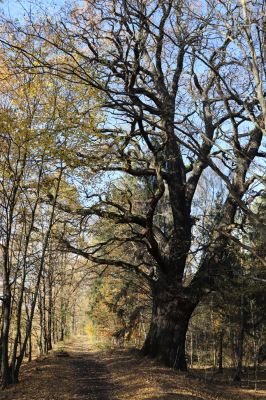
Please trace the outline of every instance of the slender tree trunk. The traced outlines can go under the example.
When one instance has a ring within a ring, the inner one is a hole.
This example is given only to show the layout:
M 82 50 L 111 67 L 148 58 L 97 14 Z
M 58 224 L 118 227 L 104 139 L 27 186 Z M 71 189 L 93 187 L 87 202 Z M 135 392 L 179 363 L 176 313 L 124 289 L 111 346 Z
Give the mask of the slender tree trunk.
M 60 174 L 58 178 L 55 197 L 53 203 L 49 223 L 47 230 L 45 234 L 43 246 L 42 253 L 40 260 L 40 264 L 33 294 L 29 316 L 27 325 L 25 335 L 20 354 L 18 356 L 16 361 L 15 374 L 15 379 L 18 379 L 20 369 L 25 353 L 28 341 L 31 334 L 32 329 L 33 317 L 34 319 L 36 305 L 40 291 L 40 287 L 42 275 L 45 265 L 46 253 L 49 242 L 51 232 L 54 220 L 56 202 L 58 196 L 61 179 L 62 177 L 63 169 L 61 169 Z
M 56 313 L 55 309 L 53 313 L 52 330 L 52 337 L 53 343 L 59 342 L 58 341 L 58 337 L 57 320 Z
M 61 309 L 60 332 L 60 341 L 64 341 L 66 334 L 65 328 L 66 324 L 66 310 L 65 301 L 63 298 L 61 301 Z
M 44 337 L 43 330 L 43 312 L 42 301 L 42 297 L 40 293 L 39 294 L 38 299 L 39 317 L 39 324 L 40 328 L 39 339 L 39 352 L 41 356 L 44 352 L 43 341 L 43 335 Z
M 193 349 L 194 351 L 193 346 L 193 332 L 191 329 L 190 338 L 190 368 L 193 368 Z
M 76 335 L 76 305 L 74 302 L 72 317 L 72 324 L 71 335 Z
M 52 329 L 53 311 L 53 303 L 52 288 L 52 284 L 49 279 L 48 286 L 49 284 L 48 291 L 48 306 L 47 325 L 47 349 L 48 351 L 52 350 Z
M 200 358 L 200 354 L 198 342 L 198 335 L 196 332 L 195 339 L 195 346 L 194 346 L 197 359 L 197 363 L 200 364 L 201 359 Z
M 28 362 L 31 362 L 32 360 L 32 336 L 30 333 L 28 344 Z
M 217 353 L 216 332 L 215 334 L 214 323 L 213 306 L 213 297 L 211 300 L 211 317 L 212 335 L 212 339 L 211 337 L 212 343 L 212 354 L 213 366 L 213 370 L 215 370 L 216 369 Z
M 18 383 L 16 377 L 15 371 L 16 361 L 18 346 L 20 343 L 20 352 L 21 350 L 21 319 L 23 300 L 24 291 L 25 287 L 26 273 L 26 265 L 24 262 L 23 270 L 23 274 L 20 291 L 17 307 L 16 329 L 16 333 L 14 341 L 12 358 L 11 365 L 11 373 L 10 371 L 12 383 Z
M 223 371 L 223 344 L 224 334 L 224 330 L 222 329 L 219 334 L 218 343 L 219 343 L 218 358 L 218 373 L 222 373 Z
M 65 336 L 63 324 L 60 329 L 60 341 L 64 341 Z
M 243 366 L 244 343 L 245 332 L 244 325 L 244 296 L 242 293 L 241 297 L 241 301 L 240 320 L 240 327 L 238 344 L 237 353 L 237 364 L 234 379 L 234 381 L 241 381 L 241 378 Z
M 16 367 L 16 363 L 18 350 L 18 345 L 20 353 L 22 348 L 21 337 L 21 322 L 23 302 L 25 290 L 25 284 L 27 272 L 27 257 L 30 240 L 32 232 L 33 232 L 35 219 L 37 208 L 39 201 L 39 196 L 41 184 L 41 179 L 43 171 L 43 162 L 44 158 L 42 158 L 41 166 L 39 172 L 37 189 L 35 202 L 32 210 L 31 215 L 30 224 L 28 230 L 26 224 L 26 217 L 25 220 L 25 227 L 24 225 L 25 232 L 23 236 L 25 235 L 25 245 L 23 259 L 22 275 L 22 279 L 20 284 L 20 288 L 18 300 L 16 306 L 16 330 L 13 348 L 10 370 L 10 374 L 12 383 L 18 383 L 18 377 L 15 371 Z
M 8 237 L 4 250 L 3 259 L 3 290 L 2 313 L 2 317 L 1 350 L 1 384 L 2 388 L 6 388 L 10 381 L 9 355 L 9 333 L 10 329 L 11 309 L 11 290 L 9 280 L 9 244 L 10 242 Z
M 9 341 L 10 319 L 10 314 L 11 294 L 9 286 L 6 281 L 4 283 L 4 291 L 3 289 L 4 296 L 3 307 L 2 305 L 3 311 L 3 320 L 1 340 L 1 384 L 2 388 L 6 388 L 10 381 L 9 357 Z
M 190 318 L 196 304 L 192 304 L 186 299 L 182 298 L 171 288 L 158 292 L 154 291 L 152 318 L 149 332 L 145 341 L 143 348 L 143 353 L 160 360 L 166 365 L 178 370 L 187 371 L 187 364 L 185 350 L 186 335 Z
M 44 351 L 46 355 L 48 351 L 47 331 L 47 326 L 46 311 L 47 307 L 46 306 L 46 286 L 45 277 L 43 277 L 43 291 L 42 296 L 43 300 L 42 304 L 43 310 L 43 327 Z

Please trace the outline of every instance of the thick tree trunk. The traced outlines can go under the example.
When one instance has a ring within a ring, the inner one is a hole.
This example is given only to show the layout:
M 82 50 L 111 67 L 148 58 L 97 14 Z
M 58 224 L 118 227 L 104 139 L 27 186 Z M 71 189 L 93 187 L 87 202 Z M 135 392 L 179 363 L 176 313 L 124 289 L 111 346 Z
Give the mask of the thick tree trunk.
M 146 339 L 142 350 L 144 354 L 157 358 L 169 367 L 179 370 L 186 371 L 187 369 L 187 364 L 185 352 L 186 335 L 190 318 L 196 304 L 190 303 L 188 299 L 183 298 L 170 288 L 169 290 L 165 289 L 164 291 L 159 293 L 154 292 L 152 318 L 149 332 Z

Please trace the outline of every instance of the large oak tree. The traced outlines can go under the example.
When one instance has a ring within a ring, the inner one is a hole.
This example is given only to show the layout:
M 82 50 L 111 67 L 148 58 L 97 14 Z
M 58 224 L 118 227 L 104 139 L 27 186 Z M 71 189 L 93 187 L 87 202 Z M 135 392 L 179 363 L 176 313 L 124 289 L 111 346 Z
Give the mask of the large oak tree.
M 215 287 L 217 277 L 225 270 L 226 248 L 237 227 L 236 218 L 238 209 L 257 222 L 256 217 L 249 208 L 250 196 L 260 192 L 263 172 L 259 159 L 263 156 L 262 143 L 266 117 L 264 49 L 265 37 L 265 23 L 260 0 L 255 5 L 245 1 L 202 1 L 200 7 L 197 1 L 153 0 L 85 0 L 82 7 L 73 8 L 60 19 L 47 18 L 46 23 L 33 21 L 18 30 L 16 49 L 25 56 L 30 73 L 49 73 L 72 82 L 81 83 L 102 92 L 103 121 L 93 133 L 94 146 L 77 154 L 81 167 L 97 173 L 103 172 L 105 185 L 111 174 L 125 183 L 110 191 L 99 189 L 91 195 L 91 187 L 87 187 L 88 199 L 83 208 L 60 206 L 64 210 L 92 223 L 96 217 L 122 227 L 118 238 L 116 228 L 103 240 L 81 246 L 81 242 L 72 238 L 65 241 L 68 249 L 96 263 L 116 266 L 136 271 L 149 283 L 153 298 L 153 308 L 150 330 L 144 345 L 145 353 L 159 358 L 172 367 L 183 370 L 187 368 L 185 354 L 185 341 L 189 320 L 199 301 Z M 223 211 L 209 228 L 207 239 L 198 251 L 193 263 L 194 277 L 189 283 L 183 278 L 195 249 L 194 237 L 201 220 L 196 211 L 196 200 L 202 179 L 207 169 L 218 176 L 223 186 Z M 35 52 L 19 43 L 30 37 L 46 46 L 46 51 Z M 124 242 L 134 256 L 117 257 L 109 248 Z M 132 191 L 124 176 L 132 176 L 137 189 Z M 166 217 L 162 220 L 159 216 L 160 212 Z

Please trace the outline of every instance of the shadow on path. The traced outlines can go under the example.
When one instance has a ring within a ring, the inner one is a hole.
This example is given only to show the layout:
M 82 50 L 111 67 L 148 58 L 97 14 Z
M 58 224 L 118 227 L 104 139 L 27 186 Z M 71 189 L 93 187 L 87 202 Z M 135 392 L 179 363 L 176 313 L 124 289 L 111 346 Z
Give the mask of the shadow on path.
M 111 382 L 111 377 L 105 365 L 97 359 L 97 354 L 88 354 L 85 358 L 83 353 L 79 354 L 74 358 L 73 358 L 71 363 L 73 368 L 73 382 L 75 386 L 75 393 L 73 399 L 82 400 L 115 400 L 115 385 Z

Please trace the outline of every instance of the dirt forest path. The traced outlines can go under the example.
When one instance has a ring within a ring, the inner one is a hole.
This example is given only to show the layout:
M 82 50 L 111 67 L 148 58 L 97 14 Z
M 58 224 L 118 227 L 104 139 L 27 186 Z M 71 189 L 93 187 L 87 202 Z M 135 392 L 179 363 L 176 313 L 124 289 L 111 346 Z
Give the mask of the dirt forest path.
M 88 344 L 84 337 L 78 337 L 72 342 L 57 351 L 52 355 L 39 360 L 34 361 L 26 366 L 22 372 L 21 381 L 19 385 L 12 387 L 3 393 L 0 392 L 0 400 L 14 400 L 18 399 L 25 400 L 94 400 L 109 400 L 114 399 L 110 375 L 105 364 L 99 361 L 97 355 L 90 351 Z
M 139 356 L 137 352 L 124 350 L 95 351 L 86 337 L 81 336 L 76 338 L 62 349 L 42 359 L 31 362 L 23 367 L 20 384 L 12 387 L 0 393 L 0 400 L 145 400 L 229 400 L 240 399 L 246 400 L 266 398 L 266 392 L 261 390 L 257 392 L 230 387 L 226 388 L 207 384 L 189 377 L 185 374 L 177 374 L 169 369 L 161 366 L 155 362 Z

